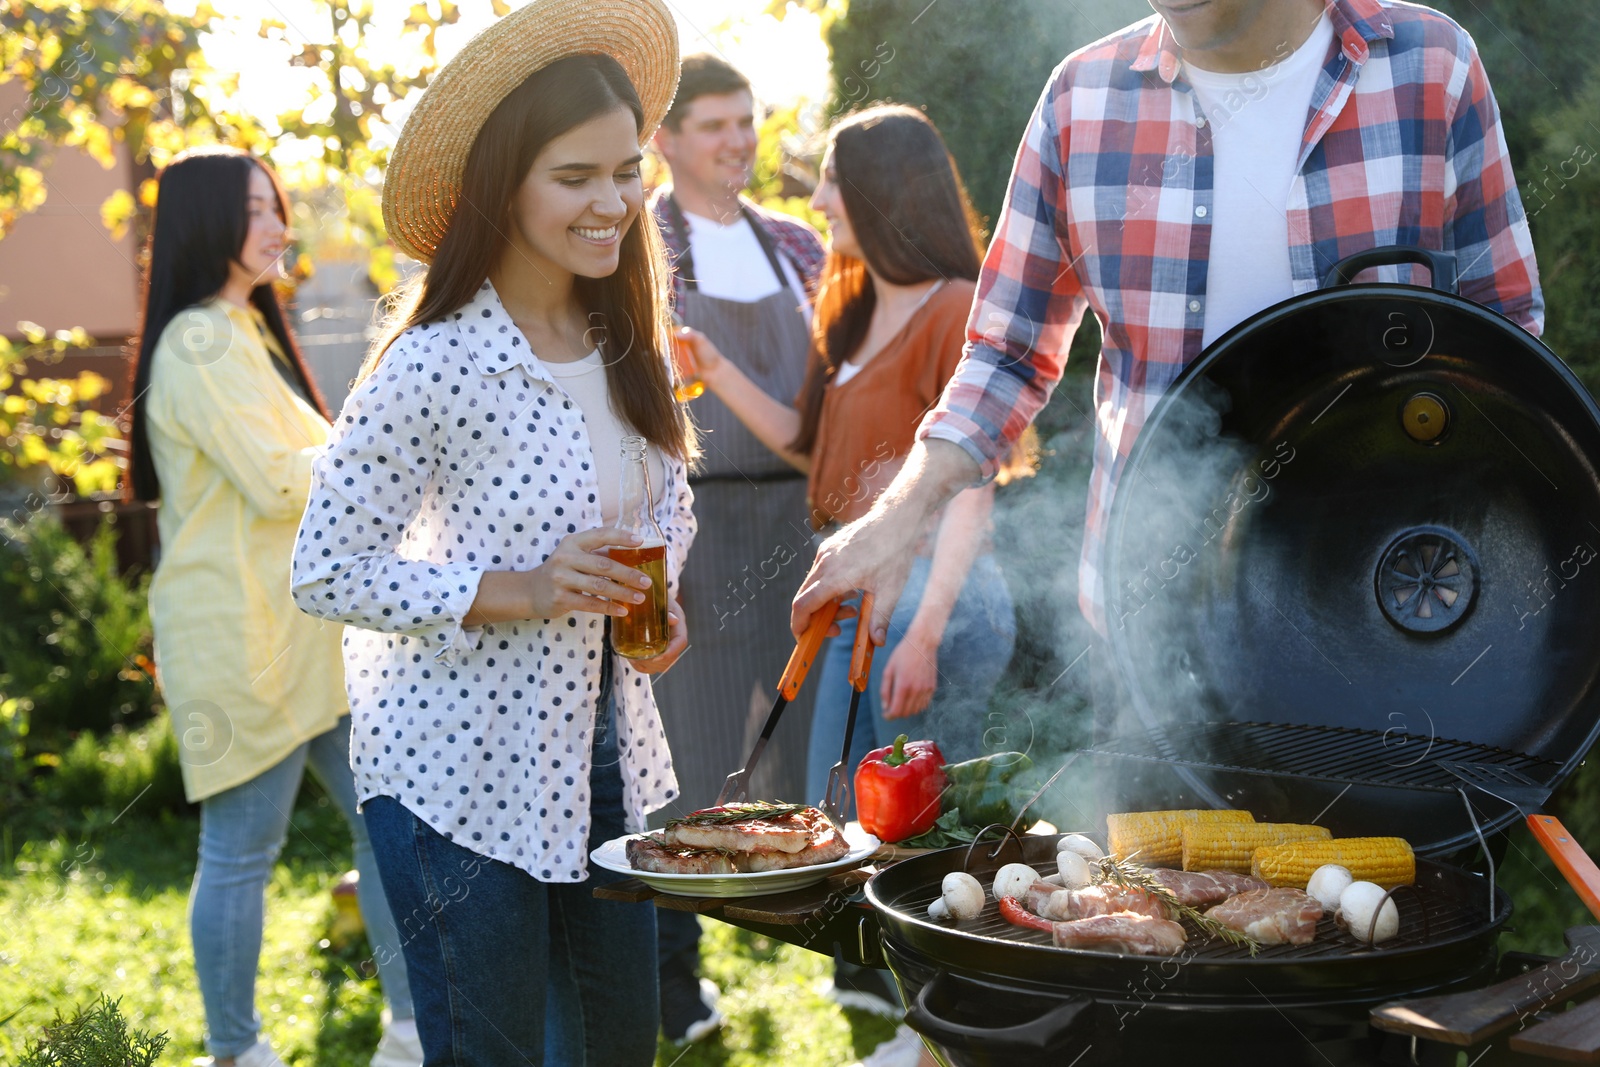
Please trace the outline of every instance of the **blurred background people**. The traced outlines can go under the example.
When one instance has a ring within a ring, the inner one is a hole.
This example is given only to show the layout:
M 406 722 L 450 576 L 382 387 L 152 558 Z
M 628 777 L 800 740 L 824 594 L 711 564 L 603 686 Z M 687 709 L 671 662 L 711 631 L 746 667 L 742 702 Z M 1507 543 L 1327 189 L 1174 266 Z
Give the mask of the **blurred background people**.
M 901 467 L 922 416 L 937 401 L 961 356 L 982 250 L 981 233 L 953 161 L 936 129 L 919 110 L 881 105 L 848 117 L 833 127 L 812 205 L 829 219 L 829 250 L 816 303 L 807 373 L 795 407 L 760 385 L 703 333 L 690 330 L 704 383 L 773 453 L 808 475 L 809 522 L 821 537 L 865 514 Z M 1010 659 L 1016 631 L 1012 601 L 989 542 L 994 483 L 959 493 L 923 531 L 884 646 L 877 650 L 847 764 L 852 770 L 869 749 L 891 744 L 898 733 L 935 740 L 951 763 L 980 755 L 988 696 Z M 846 619 L 820 655 L 805 796 L 820 799 L 843 740 L 850 694 L 848 675 L 856 621 Z M 885 975 L 839 966 L 840 1002 L 898 1015 L 897 996 Z M 879 1063 L 916 1062 L 920 1044 L 906 1031 Z M 1007 476 L 1030 471 L 1031 442 L 1012 456 Z
M 146 270 L 143 315 L 134 364 L 129 490 L 136 500 L 157 501 L 162 553 L 149 593 L 158 675 L 180 745 L 185 793 L 201 806 L 199 861 L 190 896 L 190 929 L 206 1020 L 206 1045 L 218 1067 L 282 1067 L 263 1036 L 253 997 L 263 931 L 264 891 L 282 844 L 307 764 L 352 828 L 361 908 L 392 1016 L 373 1061 L 374 1067 L 414 1067 L 423 1061 L 399 941 L 356 802 L 348 758 L 350 729 L 340 652 L 341 628 L 301 614 L 290 598 L 290 564 L 297 526 L 310 490 L 312 460 L 330 434 L 327 411 L 301 357 L 272 284 L 281 277 L 289 204 L 277 177 L 263 162 L 237 149 L 214 147 L 181 153 L 160 174 Z
M 728 773 L 742 765 L 792 648 L 787 607 L 811 558 L 803 475 L 770 450 L 716 396 L 707 395 L 691 402 L 704 453 L 692 480 L 700 537 L 682 575 L 682 600 L 695 650 L 655 687 L 681 787 L 680 814 L 713 803 Z M 758 388 L 780 397 L 794 396 L 805 374 L 811 292 L 824 256 L 819 236 L 799 219 L 762 210 L 742 194 L 752 179 L 758 139 L 750 81 L 720 58 L 702 53 L 684 58 L 678 92 L 654 143 L 671 168 L 671 183 L 651 201 L 673 268 L 672 302 L 678 320 L 705 334 Z M 714 986 L 699 979 L 699 920 L 691 913 L 663 910 L 658 914 L 663 1033 L 672 1041 L 697 1040 L 719 1025 Z M 785 726 L 764 757 L 759 793 L 801 800 L 803 747 L 814 683 L 785 711 Z

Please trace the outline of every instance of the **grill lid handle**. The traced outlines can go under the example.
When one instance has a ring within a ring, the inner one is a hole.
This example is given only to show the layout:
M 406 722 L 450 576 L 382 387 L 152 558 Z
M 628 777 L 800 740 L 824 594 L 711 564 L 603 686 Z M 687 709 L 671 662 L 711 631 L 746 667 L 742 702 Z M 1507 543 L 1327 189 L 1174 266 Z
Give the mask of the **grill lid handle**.
M 1355 253 L 1340 260 L 1327 272 L 1322 281 L 1321 288 L 1326 289 L 1349 284 L 1353 277 L 1363 271 L 1375 267 L 1411 263 L 1428 266 L 1431 276 L 1431 288 L 1453 294 L 1459 293 L 1455 256 L 1450 253 L 1411 246 L 1394 245 L 1374 248 Z
M 1011 990 L 1001 993 L 995 989 L 978 986 L 964 995 L 954 987 L 961 980 L 940 969 L 919 992 L 906 1013 L 905 1022 L 919 1034 L 945 1049 L 982 1054 L 992 1058 L 998 1053 L 1032 1053 L 1061 1051 L 1081 1018 L 1094 1002 L 1092 996 L 1076 995 L 1064 1000 L 1053 998 L 1043 1001 L 1041 1013 L 1028 1021 L 1007 1026 L 991 1027 L 958 1022 L 941 1015 L 941 1008 L 961 1001 L 982 1003 L 1002 994 L 1009 1003 L 1016 1003 L 1023 995 Z

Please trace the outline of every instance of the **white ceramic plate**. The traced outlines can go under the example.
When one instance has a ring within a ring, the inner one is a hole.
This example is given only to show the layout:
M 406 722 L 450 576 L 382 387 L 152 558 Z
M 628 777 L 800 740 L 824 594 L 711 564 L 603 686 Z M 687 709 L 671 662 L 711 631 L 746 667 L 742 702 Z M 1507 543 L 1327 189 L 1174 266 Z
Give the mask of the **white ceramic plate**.
M 719 875 L 696 875 L 655 873 L 633 869 L 626 858 L 626 846 L 629 841 L 645 835 L 629 835 L 606 842 L 591 853 L 591 861 L 604 869 L 634 877 L 662 893 L 720 898 L 774 894 L 804 887 L 822 881 L 831 873 L 856 866 L 880 847 L 880 840 L 863 830 L 857 822 L 846 825 L 845 838 L 851 849 L 845 856 L 830 863 L 773 871 Z

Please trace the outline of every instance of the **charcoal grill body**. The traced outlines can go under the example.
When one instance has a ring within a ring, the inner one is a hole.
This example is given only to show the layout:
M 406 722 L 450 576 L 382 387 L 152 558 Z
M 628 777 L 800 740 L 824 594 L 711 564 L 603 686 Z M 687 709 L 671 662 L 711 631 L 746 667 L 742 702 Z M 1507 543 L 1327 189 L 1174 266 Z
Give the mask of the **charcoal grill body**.
M 1476 846 L 1478 834 L 1454 779 L 1431 772 L 1443 741 L 1481 746 L 1554 788 L 1600 734 L 1600 631 L 1593 606 L 1600 584 L 1600 409 L 1564 364 L 1539 341 L 1497 314 L 1447 292 L 1412 286 L 1361 283 L 1322 289 L 1263 311 L 1215 342 L 1169 389 L 1134 443 L 1113 500 L 1105 568 L 1109 642 L 1131 705 L 1122 725 L 1145 748 L 1145 765 L 1115 769 L 1134 793 L 1111 804 L 1132 804 L 1164 781 L 1201 806 L 1246 806 L 1263 816 L 1308 821 L 1328 805 L 1324 823 L 1340 835 L 1394 832 L 1396 811 L 1404 811 L 1405 835 L 1436 855 Z M 1369 739 L 1339 771 L 1283 748 L 1260 754 L 1236 737 L 1200 737 L 1201 724 L 1242 721 L 1355 730 Z M 1502 829 L 1517 818 L 1515 809 L 1473 793 L 1484 831 Z M 1413 250 L 1379 250 L 1375 259 L 1433 258 Z M 1156 772 L 1151 759 L 1180 769 Z
M 865 891 L 878 916 L 887 960 L 911 1005 L 910 1021 L 951 1064 L 1005 1064 L 1009 1067 L 1051 1063 L 1128 1063 L 1153 1054 L 1190 1060 L 1193 1049 L 1215 1048 L 1226 1055 L 1201 1062 L 1376 1063 L 1389 1039 L 1368 1029 L 1369 1007 L 1385 1000 L 1480 986 L 1495 974 L 1497 933 L 1511 912 L 1509 898 L 1497 890 L 1492 917 L 1486 878 L 1441 863 L 1420 861 L 1417 892 L 1395 894 L 1402 918 L 1402 935 L 1377 949 L 1363 948 L 1326 918 L 1312 945 L 1266 947 L 1253 957 L 1244 949 L 1209 942 L 1192 932 L 1190 949 L 1175 958 L 1155 958 L 1053 948 L 1047 935 L 1008 925 L 989 907 L 978 919 L 953 925 L 925 917 L 946 872 L 965 869 L 986 883 L 1002 863 L 1020 861 L 1044 868 L 1055 855 L 1054 837 L 1035 837 L 1001 847 L 954 848 L 902 861 L 877 873 Z
M 1302 1063 L 1456 1062 L 1456 1049 L 1418 1047 L 1369 1027 L 1367 1010 L 1383 1001 L 1484 986 L 1496 975 L 1496 937 L 1511 908 L 1484 876 L 1437 859 L 1493 855 L 1493 838 L 1518 812 L 1443 771 L 1440 761 L 1494 766 L 1554 788 L 1600 735 L 1600 625 L 1590 599 L 1600 590 L 1600 408 L 1554 354 L 1511 322 L 1446 290 L 1342 282 L 1364 267 L 1420 260 L 1452 290 L 1450 259 L 1410 248 L 1363 253 L 1335 269 L 1328 287 L 1265 310 L 1220 339 L 1178 378 L 1147 421 L 1117 481 L 1104 566 L 1109 645 L 1129 699 L 1118 735 L 1091 748 L 1112 811 L 1187 806 L 1248 808 L 1264 819 L 1325 824 L 1339 836 L 1403 834 L 1419 851 L 1419 883 L 1444 921 L 1420 936 L 1401 899 L 1403 938 L 1377 950 L 1353 949 L 1325 930 L 1307 952 L 1268 950 L 1255 960 L 1207 950 L 1178 965 L 1022 943 L 1014 932 L 928 923 L 924 912 L 943 875 L 967 861 L 945 852 L 894 864 L 868 882 L 890 964 L 915 1006 L 909 1019 L 950 1064 L 1174 1061 Z M 1488 1048 L 1480 1063 L 1517 1063 L 1503 1048 Z

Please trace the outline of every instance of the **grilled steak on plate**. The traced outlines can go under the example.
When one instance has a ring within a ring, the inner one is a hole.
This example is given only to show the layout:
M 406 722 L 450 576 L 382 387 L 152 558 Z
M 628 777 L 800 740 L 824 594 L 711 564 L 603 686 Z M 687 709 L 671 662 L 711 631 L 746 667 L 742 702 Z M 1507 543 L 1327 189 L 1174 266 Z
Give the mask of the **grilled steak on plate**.
M 636 869 L 655 873 L 706 875 L 767 872 L 830 863 L 847 855 L 850 846 L 818 808 L 794 805 L 746 804 L 708 808 L 671 823 L 663 831 L 627 842 L 628 862 Z

